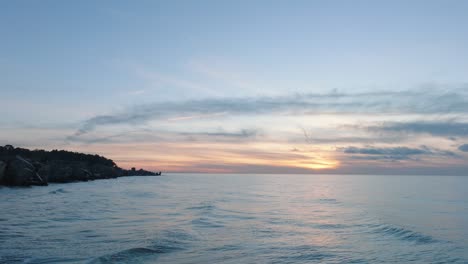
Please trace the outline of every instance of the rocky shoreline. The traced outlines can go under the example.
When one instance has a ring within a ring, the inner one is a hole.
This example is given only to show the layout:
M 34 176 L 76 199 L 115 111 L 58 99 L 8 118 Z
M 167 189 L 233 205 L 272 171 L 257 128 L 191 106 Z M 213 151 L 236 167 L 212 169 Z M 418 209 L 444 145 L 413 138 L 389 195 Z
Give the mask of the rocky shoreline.
M 63 183 L 116 178 L 126 176 L 157 176 L 162 174 L 141 169 L 137 170 L 133 167 L 130 171 L 119 167 L 111 160 L 101 156 L 60 150 L 47 151 L 43 150 L 30 150 L 22 148 L 16 148 L 10 145 L 0 147 L 0 185 L 11 186 L 30 186 L 35 185 L 44 186 L 50 183 Z

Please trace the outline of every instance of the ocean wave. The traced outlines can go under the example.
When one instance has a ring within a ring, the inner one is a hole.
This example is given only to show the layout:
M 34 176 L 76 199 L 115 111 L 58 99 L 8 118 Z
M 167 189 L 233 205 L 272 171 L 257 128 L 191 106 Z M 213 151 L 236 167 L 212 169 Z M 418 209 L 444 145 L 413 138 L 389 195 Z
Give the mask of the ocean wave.
M 322 251 L 317 247 L 309 245 L 300 245 L 296 246 L 288 247 L 278 249 L 281 251 L 287 252 L 286 254 L 276 257 L 272 263 L 294 263 L 307 261 L 324 261 L 325 259 L 336 258 L 337 256 L 333 254 Z
M 145 246 L 135 247 L 104 255 L 96 258 L 90 261 L 89 264 L 112 263 L 153 263 L 158 256 L 162 254 L 165 254 L 190 248 L 189 244 L 197 239 L 187 232 L 180 230 L 168 230 L 158 234 L 156 239 L 147 242 Z
M 162 245 L 176 247 L 174 248 L 178 248 L 185 244 L 197 241 L 199 240 L 198 238 L 187 231 L 183 229 L 170 229 L 172 230 L 167 230 L 160 232 L 158 236 L 159 238 L 154 241 L 155 245 L 161 245 L 160 242 L 162 242 Z
M 321 198 L 320 200 L 319 198 L 319 203 L 334 204 L 338 204 L 340 203 L 337 199 L 331 198 Z
M 207 211 L 211 211 L 216 209 L 216 206 L 210 203 L 202 203 L 202 204 L 194 206 L 192 206 L 185 209 L 190 210 L 198 210 Z
M 218 222 L 220 221 L 213 221 L 207 218 L 198 218 L 192 220 L 192 224 L 197 226 L 211 228 L 220 228 L 225 226 Z
M 339 224 L 332 224 L 328 223 L 330 224 L 318 224 L 317 223 L 316 228 L 321 229 L 343 229 L 348 227 L 347 225 Z
M 419 244 L 426 244 L 438 242 L 437 240 L 430 236 L 414 231 L 400 227 L 389 225 L 381 225 L 373 229 L 373 232 L 379 234 L 395 237 L 401 240 L 412 242 Z
M 161 249 L 154 249 L 143 247 L 138 247 L 124 250 L 119 252 L 103 256 L 100 257 L 89 262 L 90 264 L 109 263 L 128 263 L 128 262 L 147 257 L 157 255 L 163 253 L 167 253 Z
M 222 245 L 207 249 L 210 251 L 213 251 L 217 252 L 222 251 L 238 251 L 243 249 L 245 247 L 239 244 L 235 244 L 237 245 Z
M 333 255 L 317 252 L 313 252 L 309 253 L 305 253 L 293 254 L 285 256 L 278 257 L 277 260 L 272 262 L 273 263 L 284 263 L 282 264 L 290 263 L 294 263 L 308 261 L 322 261 L 325 259 L 334 257 Z
M 257 218 L 254 214 L 247 212 L 238 211 L 226 209 L 219 208 L 218 207 L 217 212 L 219 212 L 215 214 L 215 216 L 220 218 L 227 219 L 249 220 L 252 220 Z
M 67 193 L 69 192 L 63 189 L 64 188 L 60 188 L 56 190 L 54 190 L 49 192 L 49 194 L 62 194 Z
M 156 198 L 157 196 L 157 194 L 153 192 L 144 192 L 132 191 L 134 192 L 130 192 L 127 194 L 133 198 Z

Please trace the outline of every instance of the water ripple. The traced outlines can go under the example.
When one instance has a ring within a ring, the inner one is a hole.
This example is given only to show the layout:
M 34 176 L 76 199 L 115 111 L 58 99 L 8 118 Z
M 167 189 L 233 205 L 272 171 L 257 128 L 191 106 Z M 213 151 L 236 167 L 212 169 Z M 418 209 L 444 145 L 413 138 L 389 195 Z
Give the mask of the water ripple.
M 390 225 L 381 225 L 373 230 L 374 233 L 381 234 L 387 236 L 392 236 L 404 241 L 414 242 L 420 244 L 426 244 L 439 242 L 439 241 L 430 236 L 426 235 L 407 229 Z

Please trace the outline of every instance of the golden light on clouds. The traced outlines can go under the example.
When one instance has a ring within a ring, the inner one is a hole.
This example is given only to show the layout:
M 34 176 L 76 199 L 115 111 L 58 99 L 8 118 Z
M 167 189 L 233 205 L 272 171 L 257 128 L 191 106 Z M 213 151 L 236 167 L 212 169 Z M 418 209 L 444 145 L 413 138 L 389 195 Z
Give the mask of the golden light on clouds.
M 322 149 L 315 148 L 312 150 L 298 150 L 285 143 L 259 142 L 242 143 L 216 142 L 209 143 L 205 142 L 177 143 L 162 143 L 126 146 L 122 145 L 108 145 L 105 151 L 107 156 L 111 157 L 121 166 L 127 168 L 133 166 L 141 167 L 169 172 L 194 172 L 221 173 L 236 172 L 238 168 L 245 167 L 250 168 L 258 166 L 262 167 L 281 168 L 299 168 L 305 171 L 310 170 L 332 169 L 339 167 L 339 161 L 333 158 L 329 149 L 324 148 Z M 308 148 L 305 144 L 304 149 Z

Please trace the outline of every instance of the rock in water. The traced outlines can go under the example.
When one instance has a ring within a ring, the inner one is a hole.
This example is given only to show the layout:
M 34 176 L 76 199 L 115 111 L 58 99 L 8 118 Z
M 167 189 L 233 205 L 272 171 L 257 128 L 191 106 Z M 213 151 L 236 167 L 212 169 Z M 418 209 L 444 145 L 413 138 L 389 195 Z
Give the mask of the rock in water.
M 4 180 L 4 178 L 6 167 L 7 166 L 6 162 L 0 161 L 0 185 L 3 184 Z

